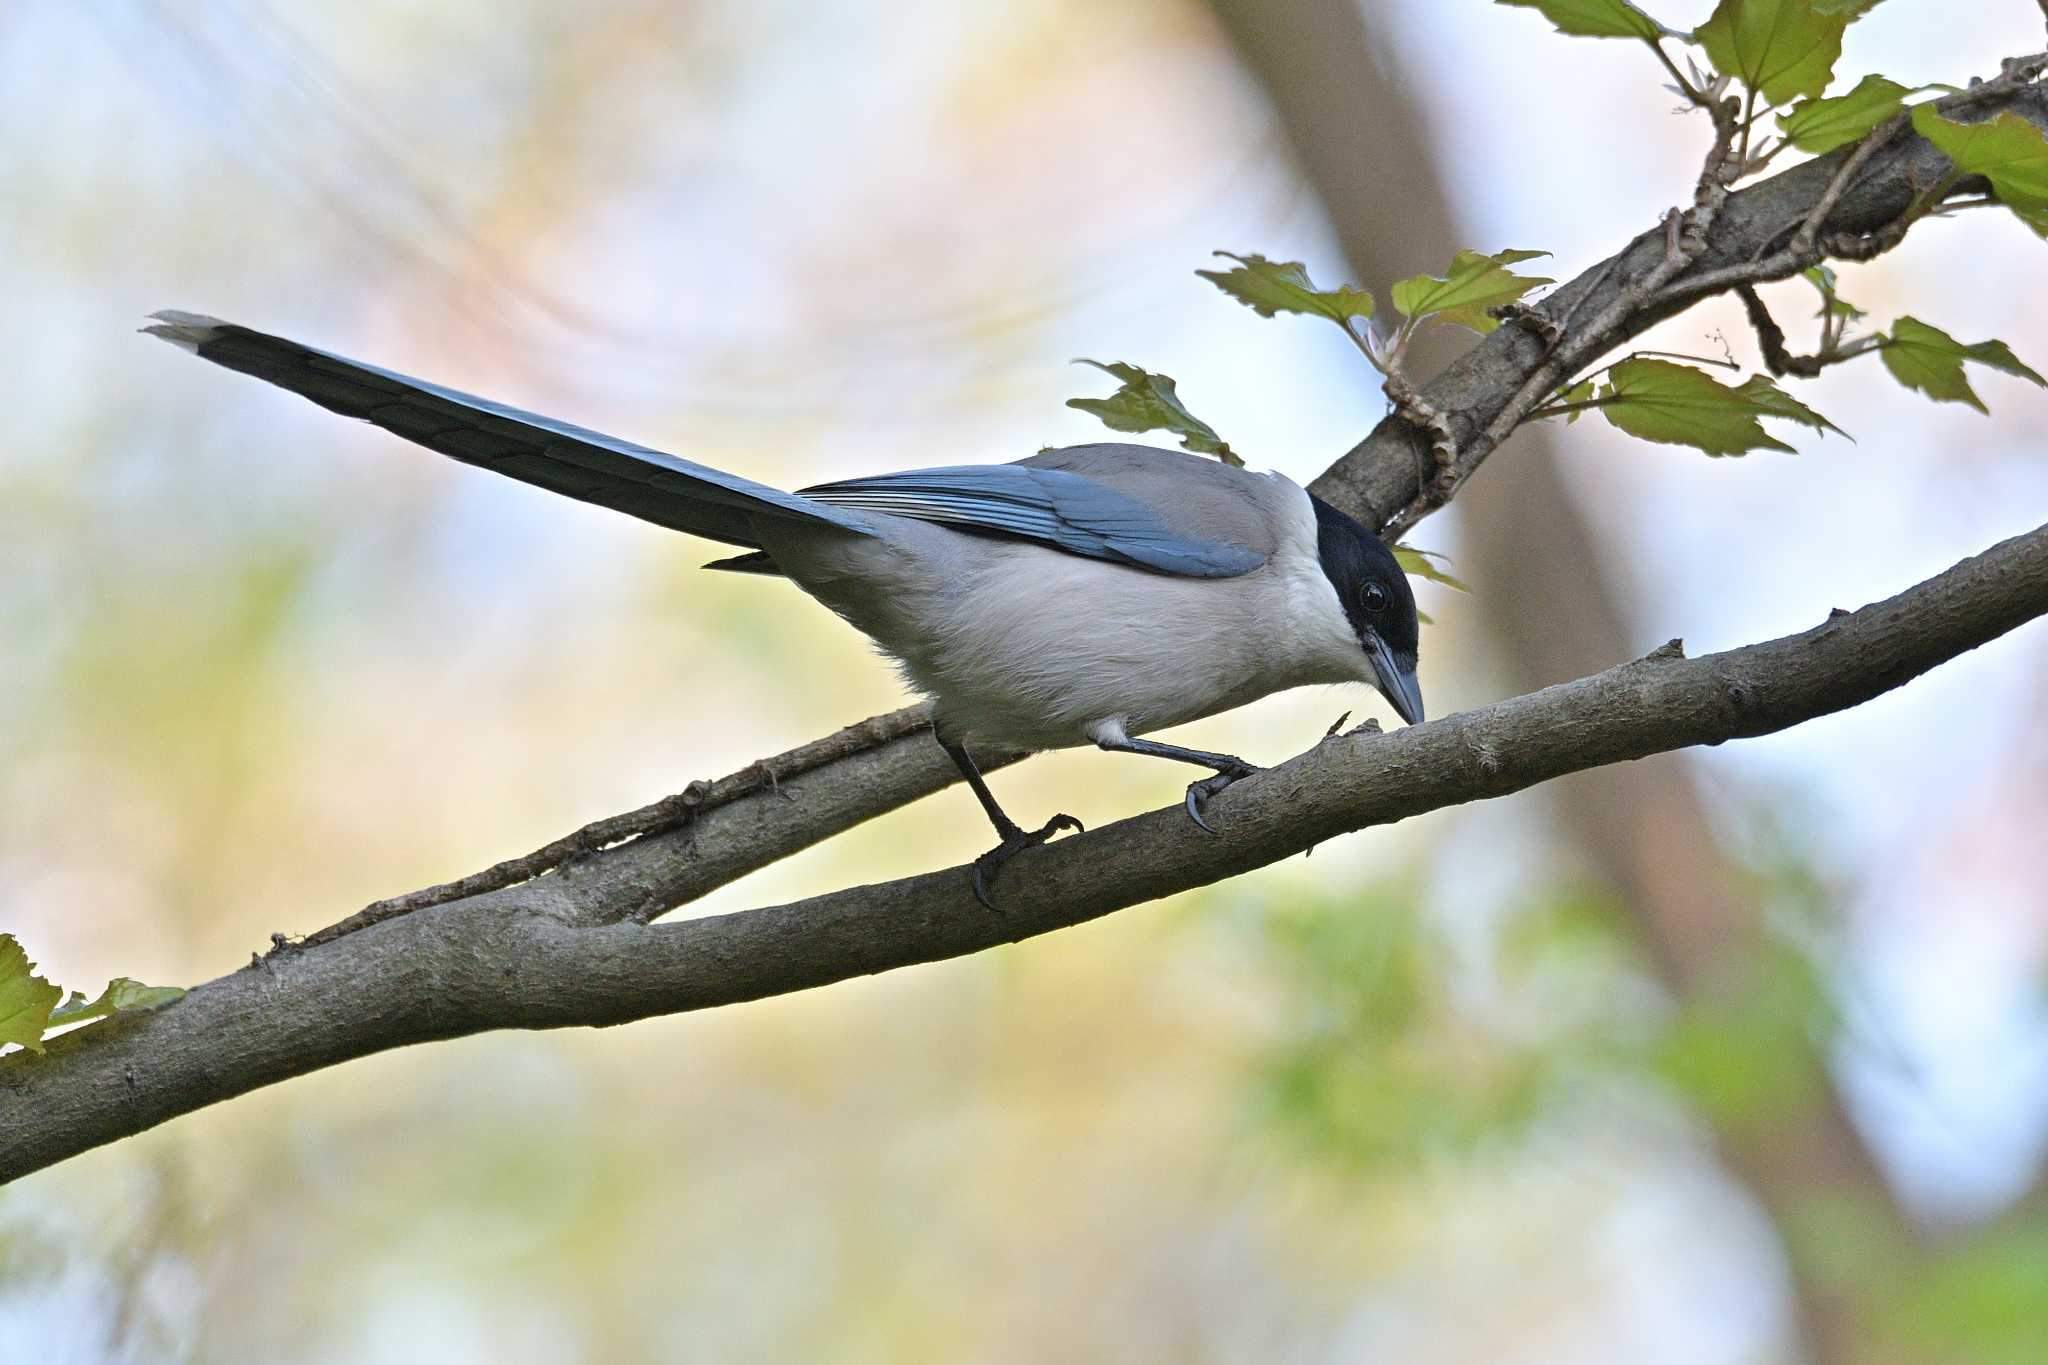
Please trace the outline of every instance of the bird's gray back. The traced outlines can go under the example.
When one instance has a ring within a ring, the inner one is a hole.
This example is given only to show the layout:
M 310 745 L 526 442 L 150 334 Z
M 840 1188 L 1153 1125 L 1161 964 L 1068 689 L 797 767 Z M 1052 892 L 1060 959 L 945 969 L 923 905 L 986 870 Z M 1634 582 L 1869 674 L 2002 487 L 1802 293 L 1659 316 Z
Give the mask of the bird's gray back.
M 1272 556 L 1277 544 L 1277 523 L 1288 511 L 1291 486 L 1264 474 L 1255 474 L 1207 457 L 1128 443 L 1095 443 L 1048 450 L 1013 463 L 1029 467 L 1063 470 L 1103 485 L 1152 509 L 1173 534 L 1193 540 L 1221 542 L 1246 549 L 1263 558 Z

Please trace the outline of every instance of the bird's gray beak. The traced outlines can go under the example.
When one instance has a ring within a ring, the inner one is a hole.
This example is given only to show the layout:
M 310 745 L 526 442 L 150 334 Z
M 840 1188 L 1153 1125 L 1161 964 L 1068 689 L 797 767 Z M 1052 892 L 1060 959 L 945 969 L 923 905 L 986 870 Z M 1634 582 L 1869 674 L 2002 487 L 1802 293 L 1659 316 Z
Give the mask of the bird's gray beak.
M 1377 634 L 1369 634 L 1368 653 L 1376 678 L 1378 688 L 1405 722 L 1410 725 L 1423 723 L 1425 712 L 1418 681 L 1412 666 L 1404 666 Z

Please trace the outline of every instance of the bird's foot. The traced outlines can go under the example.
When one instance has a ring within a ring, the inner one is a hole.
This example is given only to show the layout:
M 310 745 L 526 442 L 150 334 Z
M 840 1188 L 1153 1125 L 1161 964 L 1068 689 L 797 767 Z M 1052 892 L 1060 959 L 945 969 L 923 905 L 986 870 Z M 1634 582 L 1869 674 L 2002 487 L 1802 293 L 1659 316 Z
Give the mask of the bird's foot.
M 1056 815 L 1035 831 L 1027 831 L 1013 826 L 997 847 L 980 856 L 973 865 L 972 877 L 974 895 L 981 904 L 990 910 L 1000 913 L 990 894 L 990 887 L 1002 867 L 1008 860 L 1024 850 L 1041 846 L 1049 841 L 1062 829 L 1085 832 L 1085 826 L 1076 818 L 1062 813 Z
M 1210 777 L 1198 780 L 1190 784 L 1187 790 L 1185 807 L 1191 821 L 1204 831 L 1213 835 L 1215 832 L 1203 817 L 1203 808 L 1209 799 L 1237 781 L 1256 774 L 1263 770 L 1250 764 L 1239 763 L 1233 767 L 1222 769 Z

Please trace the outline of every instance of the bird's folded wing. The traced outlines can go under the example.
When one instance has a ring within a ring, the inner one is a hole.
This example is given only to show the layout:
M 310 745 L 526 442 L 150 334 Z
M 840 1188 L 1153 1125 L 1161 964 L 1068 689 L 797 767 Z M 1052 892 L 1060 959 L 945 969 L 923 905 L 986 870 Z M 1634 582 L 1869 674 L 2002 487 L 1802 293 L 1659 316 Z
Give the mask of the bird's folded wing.
M 1177 534 L 1148 506 L 1100 483 L 1066 471 L 1010 464 L 934 468 L 838 482 L 800 490 L 805 499 L 838 507 L 900 516 L 1045 543 L 1068 553 L 1186 577 L 1215 578 L 1241 576 L 1263 564 L 1267 556 L 1246 546 Z
M 749 517 L 793 519 L 869 535 L 873 529 L 860 517 L 752 481 L 620 439 L 338 356 L 289 340 L 196 314 L 168 311 L 154 314 L 157 324 L 144 329 L 213 362 L 281 386 L 335 412 L 360 419 L 443 454 L 573 498 L 618 510 L 655 523 L 733 545 L 756 546 Z

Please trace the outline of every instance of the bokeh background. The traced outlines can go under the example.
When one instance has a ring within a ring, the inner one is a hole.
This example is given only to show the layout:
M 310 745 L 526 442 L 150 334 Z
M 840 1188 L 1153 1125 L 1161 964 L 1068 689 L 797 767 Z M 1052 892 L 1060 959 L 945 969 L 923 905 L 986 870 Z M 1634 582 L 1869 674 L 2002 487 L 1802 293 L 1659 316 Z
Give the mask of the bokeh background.
M 1473 248 L 1543 247 L 1576 274 L 1687 196 L 1703 141 L 1639 47 L 1559 38 L 1536 15 L 1465 0 L 998 0 L 356 3 L 17 0 L 0 9 L 0 273 L 8 298 L 0 475 L 0 922 L 61 985 L 201 981 L 379 896 L 447 878 L 901 702 L 891 676 L 847 629 L 779 584 L 696 572 L 714 548 L 457 466 L 131 333 L 153 308 L 205 310 L 790 485 L 915 464 L 1000 460 L 1100 433 L 1062 400 L 1107 389 L 1074 355 L 1163 369 L 1239 450 L 1306 482 L 1372 426 L 1385 402 L 1333 331 L 1254 316 L 1191 275 L 1214 250 L 1256 251 L 1378 287 Z M 489 1036 L 371 1058 L 216 1107 L 0 1192 L 0 1357 L 41 1361 L 2037 1361 L 2048 1337 L 2048 690 L 2048 632 L 2036 624 L 1848 716 L 1361 834 L 1259 874 L 1032 943 L 784 999 L 606 1032 Z M 1901 588 L 2043 517 L 2043 395 L 1986 373 L 1990 418 L 1908 395 L 1870 361 L 1802 391 L 1853 434 L 1735 461 L 1626 441 L 1596 419 L 1509 446 L 1416 541 L 1450 554 L 1472 597 L 1427 587 L 1423 682 L 1437 714 L 1606 666 L 1680 635 L 1698 652 L 1789 631 Z M 1932 223 L 1842 284 L 1880 323 L 1907 311 L 2048 364 L 2040 244 L 2002 213 Z M 1839 74 L 1960 83 L 2041 42 L 2035 5 L 1894 0 L 1852 29 Z M 749 878 L 685 913 L 742 907 L 970 858 L 987 840 L 979 811 L 955 789 Z M 1068 752 L 999 775 L 1011 809 L 1102 821 L 1174 800 L 1185 775 L 1118 756 Z M 1375 698 L 1337 689 L 1284 696 L 1188 730 L 1190 742 L 1278 760 Z M 1755 359 L 1737 312 L 1709 308 L 1668 325 L 1652 344 Z M 1666 23 L 1695 24 L 1709 4 L 1661 0 Z M 1811 300 L 1783 285 L 1768 295 L 1795 321 Z

